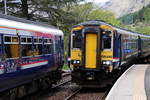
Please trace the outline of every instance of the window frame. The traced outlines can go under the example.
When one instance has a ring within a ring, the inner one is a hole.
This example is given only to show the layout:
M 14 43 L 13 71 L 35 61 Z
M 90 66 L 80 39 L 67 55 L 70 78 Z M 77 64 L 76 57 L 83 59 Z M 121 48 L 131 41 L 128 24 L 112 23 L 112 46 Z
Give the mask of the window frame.
M 82 45 L 80 48 L 73 47 L 74 39 L 73 41 L 73 36 L 77 35 L 73 32 L 76 31 L 81 31 L 80 35 L 81 34 L 82 37 L 82 30 L 73 30 L 71 33 L 71 49 L 76 50 L 81 50 Z M 82 42 L 82 40 L 84 38 L 80 37 L 83 38 L 81 40 L 81 44 Z
M 30 56 L 22 56 L 22 49 L 23 51 L 22 46 L 25 45 L 29 45 L 33 46 L 32 40 L 33 42 L 32 37 L 33 36 L 21 36 L 20 39 L 21 50 L 20 51 L 21 53 L 21 57 L 24 58 L 29 58 L 33 57 L 33 49 L 32 51 L 32 55 Z M 28 39 L 31 39 L 31 42 L 28 42 Z M 25 40 L 25 42 L 22 41 L 23 37 Z M 31 47 L 32 49 L 34 48 L 32 47 Z
M 52 55 L 53 53 L 53 43 L 52 40 L 53 42 L 52 38 L 43 38 L 43 43 L 44 41 L 43 46 L 44 48 L 45 45 L 49 45 L 50 46 L 51 44 L 52 48 L 49 49 L 52 50 L 52 51 L 51 51 L 48 53 L 44 53 L 45 52 L 43 48 L 43 56 L 44 55 Z M 45 40 L 47 40 L 46 42 L 45 44 Z M 49 44 L 48 42 L 49 39 Z
M 114 31 L 113 30 L 109 30 L 105 29 L 106 30 L 102 30 L 102 32 L 104 31 L 110 31 L 111 33 L 111 48 L 107 49 L 104 49 L 103 44 L 104 46 L 103 38 L 102 37 L 103 33 L 102 33 L 101 38 L 101 47 L 103 51 L 112 51 L 113 49 L 114 37 Z
M 3 40 L 4 44 L 4 48 L 3 51 L 4 49 L 4 54 L 1 56 L 5 56 L 3 57 L 7 60 L 18 59 L 19 57 L 19 53 L 20 51 L 18 49 L 18 57 L 5 57 L 6 53 L 6 48 L 5 50 L 6 46 L 7 45 L 18 44 L 19 49 L 20 48 L 19 41 L 19 36 L 17 35 L 3 35 L 3 38 L 4 42 Z M 7 37 L 10 37 L 10 41 L 8 42 L 7 43 L 5 38 Z M 14 37 L 18 39 L 17 42 L 13 42 L 13 39 Z M 1 41 L 1 43 L 2 43 L 2 42 Z

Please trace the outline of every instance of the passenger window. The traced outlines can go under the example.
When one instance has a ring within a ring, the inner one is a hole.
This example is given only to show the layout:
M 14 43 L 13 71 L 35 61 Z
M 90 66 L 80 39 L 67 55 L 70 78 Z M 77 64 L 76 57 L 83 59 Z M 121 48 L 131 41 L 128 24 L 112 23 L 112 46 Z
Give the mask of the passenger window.
M 32 43 L 32 38 L 27 38 L 27 42 L 30 43 Z
M 43 49 L 42 44 L 43 44 L 42 39 L 36 38 L 34 40 L 34 54 L 35 56 L 42 55 L 42 47 Z
M 12 42 L 18 42 L 18 37 L 12 37 Z
M 22 45 L 21 50 L 22 57 L 31 56 L 33 56 L 32 47 L 32 38 L 31 37 L 27 37 L 26 39 L 26 37 L 22 37 L 21 40 L 21 47 Z
M 102 34 L 102 49 L 111 49 L 111 40 L 112 36 L 111 31 L 103 31 Z
M 43 43 L 42 39 L 39 39 L 39 43 Z
M 44 39 L 44 48 L 43 53 L 46 54 L 52 54 L 52 40 L 50 39 Z
M 19 57 L 19 48 L 18 37 L 8 36 L 3 37 L 5 38 L 4 42 L 5 50 L 5 57 L 8 58 L 14 58 Z
M 11 37 L 7 36 L 5 36 L 5 42 L 11 42 Z
M 22 56 L 24 57 L 28 56 L 32 56 L 32 44 L 22 44 Z
M 26 42 L 26 38 L 21 38 L 21 42 Z

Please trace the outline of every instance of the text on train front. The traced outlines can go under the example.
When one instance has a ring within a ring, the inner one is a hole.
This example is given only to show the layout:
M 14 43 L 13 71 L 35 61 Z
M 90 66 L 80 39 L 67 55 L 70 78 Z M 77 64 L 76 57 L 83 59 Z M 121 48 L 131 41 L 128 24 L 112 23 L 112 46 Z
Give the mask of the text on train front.
M 113 45 L 112 47 L 113 43 L 113 32 L 110 30 L 102 30 L 101 35 L 102 43 L 102 47 L 101 45 L 102 49 L 101 54 L 101 59 L 103 67 L 106 71 L 107 72 L 111 72 L 112 70 L 112 61 L 113 51 L 112 53 L 113 49 Z

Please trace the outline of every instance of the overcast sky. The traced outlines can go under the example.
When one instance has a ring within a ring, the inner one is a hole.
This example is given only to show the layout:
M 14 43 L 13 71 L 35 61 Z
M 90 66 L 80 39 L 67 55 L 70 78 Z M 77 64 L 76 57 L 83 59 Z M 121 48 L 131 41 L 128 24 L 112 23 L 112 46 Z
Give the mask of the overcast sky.
M 100 3 L 104 3 L 110 0 L 85 0 L 87 2 L 91 2 Z

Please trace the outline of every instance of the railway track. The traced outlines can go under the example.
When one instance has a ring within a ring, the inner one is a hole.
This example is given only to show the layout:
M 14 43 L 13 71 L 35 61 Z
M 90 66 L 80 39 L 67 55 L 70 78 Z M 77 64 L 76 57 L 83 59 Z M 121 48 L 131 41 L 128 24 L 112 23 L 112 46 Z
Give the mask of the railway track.
M 20 99 L 21 100 L 36 100 L 34 99 L 39 100 L 104 100 L 107 95 L 108 91 L 109 93 L 109 88 L 92 89 L 84 88 L 81 87 L 73 83 L 71 83 L 71 79 L 70 77 L 70 80 L 66 79 L 64 79 L 71 76 L 67 76 L 70 74 L 67 75 L 64 75 L 64 78 L 62 81 L 60 81 L 57 85 L 53 85 L 51 89 L 47 89 L 46 91 L 42 91 L 35 93 L 30 96 L 26 97 L 28 98 Z
M 97 100 L 105 100 L 106 97 L 109 92 L 110 88 L 109 88 L 100 99 Z
M 66 98 L 64 99 L 67 100 L 71 100 L 76 94 L 80 92 L 82 88 L 80 88 L 77 90 Z
M 67 97 L 63 100 L 105 100 L 106 97 L 110 89 L 109 87 L 107 88 L 98 88 L 100 89 L 96 88 L 98 89 L 94 89 L 80 88 L 78 89 L 72 93 Z
M 51 92 L 56 91 L 54 90 L 66 84 L 69 84 L 71 81 L 70 73 L 64 73 L 66 74 L 62 74 L 62 80 L 61 80 L 56 84 L 51 86 L 53 87 L 42 90 L 39 90 L 24 97 L 17 100 L 33 100 L 34 99 L 39 100 L 41 99 L 37 99 L 45 95 L 46 94 L 53 93 Z

